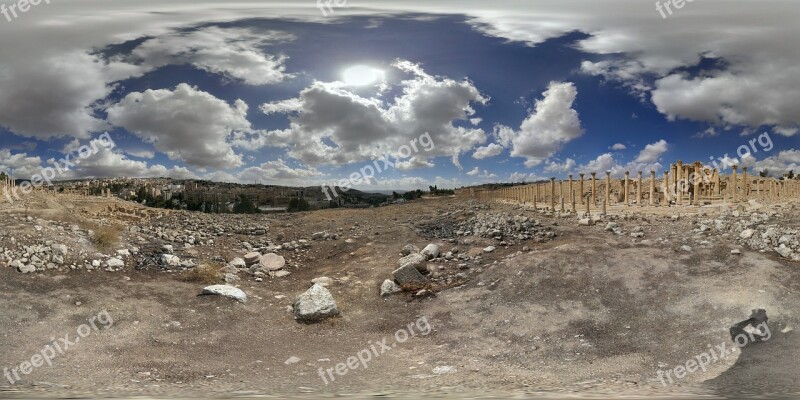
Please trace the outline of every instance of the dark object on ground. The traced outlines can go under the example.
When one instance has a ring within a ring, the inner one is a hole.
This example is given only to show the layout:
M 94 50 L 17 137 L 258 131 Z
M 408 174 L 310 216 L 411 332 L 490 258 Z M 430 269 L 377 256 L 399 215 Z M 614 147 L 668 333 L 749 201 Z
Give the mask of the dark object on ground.
M 759 342 L 770 339 L 769 330 L 767 323 L 768 318 L 765 309 L 753 309 L 749 318 L 736 324 L 730 328 L 731 339 L 741 347 L 744 347 L 755 342 Z M 747 339 L 742 343 L 736 339 L 740 336 L 742 336 Z

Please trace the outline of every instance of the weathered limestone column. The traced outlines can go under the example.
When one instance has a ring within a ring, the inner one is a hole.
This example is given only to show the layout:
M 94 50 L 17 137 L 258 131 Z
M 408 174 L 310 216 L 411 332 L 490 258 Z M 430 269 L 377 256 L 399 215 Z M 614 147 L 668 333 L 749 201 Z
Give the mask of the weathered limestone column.
M 584 203 L 584 173 L 579 173 L 580 179 L 579 190 L 580 204 L 583 205 Z
M 642 177 L 642 171 L 638 171 L 638 175 L 637 194 L 637 206 L 639 207 L 643 206 L 642 201 L 642 186 L 643 182 Z
M 596 207 L 596 172 L 591 172 L 592 178 L 592 205 Z
M 693 179 L 694 187 L 694 197 L 693 202 L 695 206 L 700 207 L 700 185 L 702 169 L 702 165 L 699 161 L 694 163 L 694 175 Z
M 564 209 L 564 195 L 563 184 L 563 180 L 559 180 L 559 197 L 561 201 L 561 210 L 563 213 Z
M 747 167 L 743 167 L 743 193 L 742 198 L 745 202 L 749 200 L 749 188 L 747 171 Z
M 670 190 L 669 171 L 664 171 L 664 199 L 667 205 L 668 206 L 669 206 L 670 198 L 671 198 L 670 194 Z
M 676 204 L 681 206 L 683 197 L 684 183 L 682 182 L 683 176 L 683 165 L 680 159 L 676 164 L 676 191 L 675 189 L 676 197 Z
M 556 178 L 552 177 L 550 178 L 551 182 L 550 186 L 551 188 L 551 194 L 550 201 L 551 211 L 555 212 L 555 179 Z
M 569 187 L 568 194 L 568 198 L 571 202 L 574 198 L 573 183 L 573 175 L 571 174 L 568 175 L 569 181 Z
M 655 205 L 655 175 L 655 171 L 650 170 L 650 175 L 651 173 L 650 182 L 650 187 L 649 192 L 650 194 L 649 203 L 650 207 Z
M 737 175 L 738 165 L 733 165 L 732 168 L 732 199 L 732 203 L 736 203 L 737 201 Z
M 572 212 L 576 214 L 577 216 L 577 206 L 576 202 L 575 193 L 573 192 L 571 196 L 572 208 Z
M 624 202 L 626 207 L 630 206 L 629 197 L 629 171 L 625 171 L 624 184 L 623 192 L 624 194 Z
M 607 206 L 610 205 L 610 188 L 611 184 L 610 171 L 606 171 L 606 177 L 605 198 L 605 203 Z

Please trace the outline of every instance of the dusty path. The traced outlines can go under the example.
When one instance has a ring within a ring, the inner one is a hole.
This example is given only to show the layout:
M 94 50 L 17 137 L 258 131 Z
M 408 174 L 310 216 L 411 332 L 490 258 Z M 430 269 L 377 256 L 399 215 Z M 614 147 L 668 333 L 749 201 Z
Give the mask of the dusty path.
M 401 248 L 410 243 L 422 247 L 430 241 L 465 251 L 497 243 L 494 239 L 474 238 L 470 244 L 450 244 L 420 236 L 418 226 L 464 206 L 449 198 L 368 210 L 332 210 L 289 216 L 269 216 L 271 236 L 302 237 L 317 231 L 343 228 L 341 240 L 317 242 L 288 277 L 260 282 L 245 280 L 238 284 L 250 296 L 246 304 L 197 295 L 203 285 L 181 281 L 181 274 L 129 270 L 114 273 L 73 271 L 23 275 L 10 268 L 0 268 L 0 368 L 18 365 L 40 350 L 52 337 L 70 334 L 88 318 L 105 309 L 114 320 L 112 327 L 91 334 L 48 365 L 36 369 L 17 384 L 0 381 L 0 397 L 66 394 L 174 396 L 284 394 L 315 396 L 342 393 L 380 393 L 402 395 L 417 392 L 471 395 L 478 393 L 529 393 L 662 394 L 667 397 L 681 393 L 800 392 L 797 337 L 800 276 L 796 263 L 742 248 L 743 255 L 730 255 L 731 248 L 740 248 L 728 237 L 711 237 L 688 253 L 678 249 L 691 239 L 681 233 L 689 221 L 665 223 L 663 219 L 619 222 L 626 229 L 640 224 L 651 243 L 636 243 L 629 237 L 603 232 L 602 226 L 577 227 L 572 219 L 551 220 L 531 213 L 561 234 L 553 241 L 541 244 L 524 243 L 497 249 L 467 271 L 469 282 L 422 300 L 399 295 L 381 299 L 377 288 L 395 267 Z M 657 378 L 657 371 L 685 363 L 712 345 L 730 341 L 727 329 L 758 307 L 768 309 L 773 338 L 736 353 L 664 388 Z M 330 288 L 342 311 L 341 317 L 313 325 L 297 324 L 286 308 L 314 277 L 327 276 L 336 280 Z M 395 332 L 424 317 L 434 330 L 396 345 L 368 363 L 326 384 L 319 374 L 387 337 L 393 344 Z M 511 206 L 493 206 L 489 212 L 527 213 Z M 344 240 L 353 226 L 361 233 L 349 243 Z M 794 215 L 787 223 L 797 228 L 800 216 Z M 285 364 L 293 356 L 301 361 Z

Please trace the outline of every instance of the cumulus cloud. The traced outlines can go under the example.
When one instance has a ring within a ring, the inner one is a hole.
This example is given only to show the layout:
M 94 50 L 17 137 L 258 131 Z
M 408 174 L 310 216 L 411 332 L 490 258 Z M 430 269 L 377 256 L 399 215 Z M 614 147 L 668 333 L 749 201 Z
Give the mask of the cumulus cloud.
M 544 168 L 544 172 L 561 173 L 567 173 L 573 171 L 577 164 L 575 160 L 568 157 L 563 163 L 553 162 L 548 162 Z
M 239 99 L 232 106 L 208 93 L 185 84 L 179 84 L 174 91 L 165 89 L 129 93 L 118 103 L 108 108 L 108 120 L 115 125 L 122 127 L 154 146 L 157 150 L 166 154 L 173 160 L 180 160 L 194 166 L 226 169 L 241 166 L 241 156 L 235 153 L 228 141 L 235 130 L 250 130 L 250 124 L 246 118 L 248 105 Z
M 391 104 L 385 104 L 379 97 L 364 97 L 337 83 L 316 82 L 301 91 L 299 97 L 261 105 L 261 110 L 266 113 L 289 113 L 290 128 L 284 130 L 238 135 L 235 144 L 244 148 L 256 149 L 262 146 L 287 147 L 289 156 L 309 165 L 342 165 L 380 158 L 385 154 L 401 157 L 403 168 L 432 166 L 429 160 L 437 156 L 450 156 L 458 167 L 458 155 L 486 141 L 486 134 L 480 129 L 455 126 L 454 121 L 468 121 L 475 113 L 472 104 L 484 104 L 488 101 L 471 82 L 454 80 L 427 74 L 420 65 L 399 59 L 392 66 L 412 76 L 397 85 L 401 92 Z M 431 143 L 423 142 L 421 138 L 427 135 Z
M 303 182 L 309 178 L 320 177 L 322 173 L 313 168 L 294 168 L 289 165 L 282 159 L 265 162 L 258 166 L 247 168 L 237 175 L 238 181 L 251 183 L 256 182 L 267 183 L 292 181 L 293 182 Z
M 515 131 L 508 127 L 502 126 L 495 127 L 495 133 L 501 142 L 511 146 L 511 156 L 526 158 L 525 165 L 529 167 L 536 166 L 559 151 L 565 144 L 582 135 L 583 131 L 578 114 L 572 107 L 577 94 L 577 90 L 572 82 L 551 82 L 541 100 L 537 100 L 534 108 L 531 113 L 521 124 L 519 130 Z
M 663 154 L 667 151 L 668 145 L 666 141 L 662 139 L 657 142 L 650 144 L 646 145 L 644 149 L 640 151 L 635 161 L 635 162 L 640 163 L 652 163 L 658 161 Z
M 132 55 L 141 60 L 141 64 L 149 70 L 169 65 L 186 63 L 206 71 L 219 74 L 252 85 L 261 85 L 277 83 L 291 76 L 285 72 L 285 64 L 286 56 L 264 54 L 260 48 L 270 43 L 285 42 L 296 39 L 293 35 L 278 31 L 256 31 L 244 28 L 223 28 L 212 26 L 190 31 L 175 32 L 146 40 L 132 51 Z
M 501 154 L 503 150 L 502 146 L 495 143 L 491 143 L 487 146 L 478 147 L 473 154 L 472 158 L 479 159 L 483 159 L 493 157 Z
M 611 150 L 615 150 L 620 151 L 618 150 L 623 150 L 627 149 L 627 146 L 624 144 L 620 143 L 616 143 L 610 147 Z

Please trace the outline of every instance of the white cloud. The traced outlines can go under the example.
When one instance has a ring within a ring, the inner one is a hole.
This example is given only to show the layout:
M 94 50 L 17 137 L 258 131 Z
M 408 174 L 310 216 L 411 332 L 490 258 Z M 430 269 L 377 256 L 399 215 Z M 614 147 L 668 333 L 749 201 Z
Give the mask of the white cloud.
M 246 183 L 260 182 L 261 183 L 283 183 L 287 182 L 298 183 L 307 182 L 308 179 L 318 177 L 322 175 L 322 173 L 313 168 L 293 168 L 287 164 L 284 160 L 280 159 L 273 161 L 269 161 L 261 164 L 260 166 L 247 168 L 237 175 L 238 181 Z
M 206 71 L 223 75 L 251 85 L 261 85 L 278 83 L 291 76 L 285 72 L 285 56 L 264 54 L 259 48 L 267 44 L 294 40 L 294 36 L 283 32 L 275 31 L 258 31 L 242 28 L 222 28 L 211 26 L 187 32 L 174 32 L 144 41 L 132 51 L 132 55 L 142 60 L 142 65 L 149 70 L 167 65 L 187 63 Z
M 478 147 L 473 154 L 472 158 L 479 159 L 483 159 L 493 157 L 499 155 L 503 152 L 503 147 L 495 143 L 491 143 L 487 146 Z
M 627 146 L 624 144 L 620 143 L 616 143 L 610 147 L 611 150 L 615 150 L 620 151 L 618 150 L 623 150 L 627 149 Z
M 399 59 L 392 66 L 413 76 L 397 85 L 403 92 L 390 104 L 385 104 L 379 97 L 363 97 L 338 83 L 316 82 L 301 92 L 298 98 L 265 104 L 260 107 L 264 113 L 289 113 L 290 129 L 238 136 L 235 145 L 254 150 L 260 146 L 287 147 L 289 156 L 309 165 L 343 165 L 382 157 L 384 153 L 394 156 L 415 157 L 400 165 L 404 168 L 431 166 L 430 159 L 437 156 L 452 156 L 454 165 L 458 166 L 458 155 L 487 140 L 483 130 L 454 126 L 454 121 L 470 119 L 475 113 L 472 104 L 484 104 L 488 101 L 470 81 L 459 82 L 448 78 L 429 75 L 419 65 Z M 426 147 L 420 138 L 427 134 L 434 145 Z M 411 154 L 402 154 L 404 146 L 412 149 Z
M 233 131 L 251 129 L 246 117 L 248 106 L 240 99 L 232 106 L 208 93 L 201 91 L 186 84 L 179 84 L 174 91 L 163 89 L 129 93 L 118 103 L 108 108 L 108 120 L 115 125 L 122 127 L 151 144 L 159 151 L 165 153 L 173 160 L 180 160 L 197 167 L 226 168 L 238 167 L 242 164 L 241 156 L 235 153 L 227 141 Z
M 567 158 L 564 163 L 550 162 L 547 163 L 544 169 L 544 172 L 561 173 L 561 174 L 568 173 L 574 170 L 577 164 L 576 161 L 570 158 Z
M 657 142 L 650 144 L 646 145 L 644 149 L 640 151 L 640 152 L 635 161 L 635 162 L 640 163 L 652 163 L 658 161 L 663 154 L 668 150 L 668 145 L 666 141 L 662 139 Z
M 564 144 L 582 135 L 583 131 L 578 114 L 572 107 L 574 101 L 577 95 L 577 90 L 572 82 L 551 82 L 547 89 L 543 94 L 543 99 L 536 101 L 535 108 L 527 118 L 522 122 L 519 131 L 514 131 L 507 127 L 501 126 L 495 127 L 495 133 L 500 139 L 501 143 L 511 144 L 511 156 L 526 158 L 525 165 L 529 167 L 536 166 L 559 151 Z

